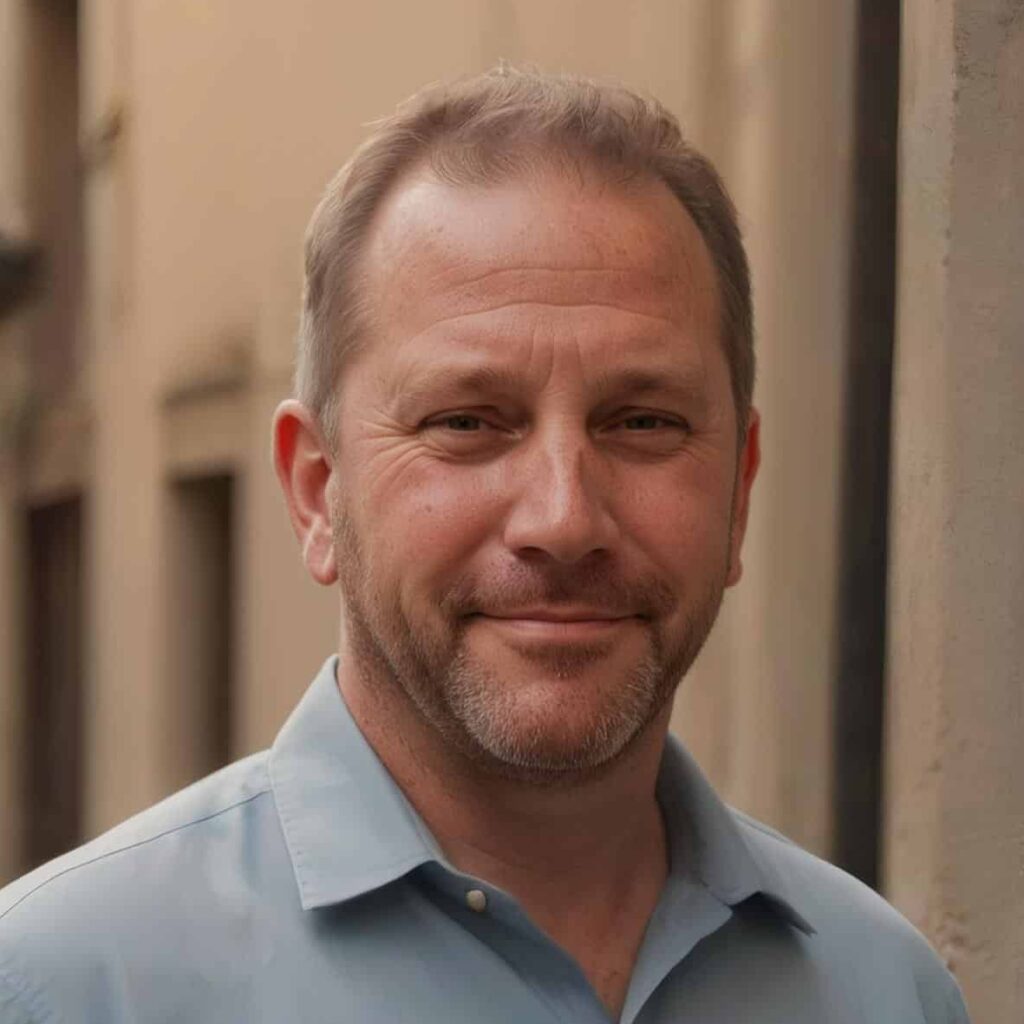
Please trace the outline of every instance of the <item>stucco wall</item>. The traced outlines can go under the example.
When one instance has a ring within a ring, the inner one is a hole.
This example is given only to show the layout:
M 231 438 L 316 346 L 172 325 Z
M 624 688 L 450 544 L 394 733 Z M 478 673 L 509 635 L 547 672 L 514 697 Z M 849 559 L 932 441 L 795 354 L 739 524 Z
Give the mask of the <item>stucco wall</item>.
M 887 770 L 886 891 L 934 939 L 960 978 L 977 1024 L 992 1024 L 1024 1018 L 1024 558 L 1024 407 L 1020 400 L 1024 371 L 1024 185 L 1024 3 L 989 0 L 908 0 L 904 7 L 898 338 L 896 355 Z

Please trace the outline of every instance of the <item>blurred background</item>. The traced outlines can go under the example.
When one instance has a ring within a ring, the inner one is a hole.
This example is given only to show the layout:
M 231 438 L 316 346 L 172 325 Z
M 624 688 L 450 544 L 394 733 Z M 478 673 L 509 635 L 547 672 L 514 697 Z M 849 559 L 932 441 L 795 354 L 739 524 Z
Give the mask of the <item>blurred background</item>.
M 289 391 L 305 225 L 322 188 L 374 120 L 419 86 L 509 60 L 615 78 L 660 97 L 722 171 L 741 213 L 755 280 L 764 463 L 755 498 L 742 586 L 729 594 L 719 626 L 678 696 L 673 723 L 727 799 L 879 888 L 924 930 L 960 978 L 977 1023 L 1024 1018 L 1024 404 L 1024 187 L 1024 7 L 1009 0 L 500 0 L 242 2 L 233 0 L 0 0 L 0 883 L 69 848 L 229 760 L 266 746 L 336 641 L 337 597 L 305 578 L 268 458 L 270 412 Z

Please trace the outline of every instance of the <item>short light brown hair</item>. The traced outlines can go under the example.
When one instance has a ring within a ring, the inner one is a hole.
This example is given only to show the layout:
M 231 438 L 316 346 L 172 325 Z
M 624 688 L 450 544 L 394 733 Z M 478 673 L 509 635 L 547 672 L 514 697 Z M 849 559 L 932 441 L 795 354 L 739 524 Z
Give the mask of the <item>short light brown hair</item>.
M 432 86 L 413 96 L 380 122 L 328 186 L 306 231 L 305 280 L 295 385 L 298 397 L 314 413 L 329 443 L 335 443 L 337 385 L 345 359 L 367 333 L 359 264 L 375 214 L 398 180 L 416 167 L 426 166 L 441 180 L 455 185 L 497 183 L 514 177 L 540 162 L 564 160 L 623 183 L 645 178 L 663 182 L 683 205 L 700 231 L 716 269 L 721 305 L 721 338 L 728 363 L 742 441 L 752 396 L 754 373 L 753 330 L 749 270 L 734 207 L 714 166 L 686 141 L 675 118 L 659 103 L 623 88 L 575 76 L 551 75 L 504 66 L 449 85 Z

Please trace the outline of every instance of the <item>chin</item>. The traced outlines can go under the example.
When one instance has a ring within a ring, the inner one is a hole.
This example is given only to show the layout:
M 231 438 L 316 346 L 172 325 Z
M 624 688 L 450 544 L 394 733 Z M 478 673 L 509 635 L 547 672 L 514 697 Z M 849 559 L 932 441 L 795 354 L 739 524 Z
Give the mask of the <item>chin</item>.
M 671 692 L 658 685 L 637 685 L 638 678 L 649 684 L 651 674 L 637 671 L 618 674 L 612 685 L 605 674 L 603 679 L 586 679 L 586 673 L 572 677 L 535 675 L 530 684 L 499 686 L 492 675 L 462 673 L 458 684 L 447 691 L 449 725 L 454 725 L 465 753 L 497 774 L 533 781 L 574 781 L 601 771 L 618 761 L 660 713 Z
M 618 734 L 573 732 L 521 728 L 471 735 L 475 752 L 474 759 L 491 773 L 508 779 L 538 784 L 575 784 L 601 775 L 611 770 L 632 747 L 640 732 L 636 731 Z

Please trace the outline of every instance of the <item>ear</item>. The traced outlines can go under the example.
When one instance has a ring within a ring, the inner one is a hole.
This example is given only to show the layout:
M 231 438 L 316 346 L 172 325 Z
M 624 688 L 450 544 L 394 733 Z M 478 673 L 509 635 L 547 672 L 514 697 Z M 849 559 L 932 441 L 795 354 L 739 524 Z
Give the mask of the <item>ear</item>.
M 741 551 L 747 524 L 751 491 L 760 463 L 760 447 L 759 440 L 760 418 L 758 411 L 752 407 L 749 412 L 745 438 L 739 456 L 734 492 L 730 562 L 726 585 L 731 586 L 739 582 L 742 575 Z
M 313 415 L 298 400 L 290 399 L 281 403 L 275 413 L 273 423 L 273 451 L 275 467 L 286 501 L 293 528 L 299 540 L 306 568 L 317 582 L 323 585 L 331 585 L 338 581 L 331 524 L 331 486 L 333 475 L 333 461 Z

